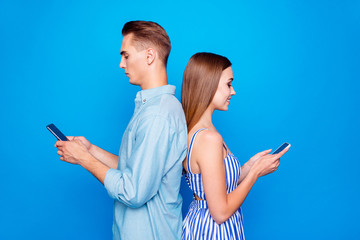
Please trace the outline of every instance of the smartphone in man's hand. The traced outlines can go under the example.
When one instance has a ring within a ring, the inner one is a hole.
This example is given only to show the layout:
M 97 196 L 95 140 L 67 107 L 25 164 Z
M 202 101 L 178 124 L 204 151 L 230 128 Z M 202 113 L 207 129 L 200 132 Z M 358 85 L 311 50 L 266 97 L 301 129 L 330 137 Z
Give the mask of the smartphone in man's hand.
M 68 140 L 64 134 L 53 124 L 50 124 L 45 127 L 60 141 L 68 141 Z

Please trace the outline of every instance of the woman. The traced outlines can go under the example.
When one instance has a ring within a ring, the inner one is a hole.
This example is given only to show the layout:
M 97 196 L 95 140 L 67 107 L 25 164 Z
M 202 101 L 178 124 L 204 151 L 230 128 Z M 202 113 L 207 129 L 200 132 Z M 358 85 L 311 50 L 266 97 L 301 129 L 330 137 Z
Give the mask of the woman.
M 184 72 L 182 92 L 182 103 L 185 113 L 188 129 L 188 152 L 187 157 L 183 162 L 186 180 L 190 188 L 194 193 L 194 200 L 190 205 L 189 210 L 183 222 L 183 230 L 182 239 L 244 239 L 243 222 L 242 212 L 240 207 L 257 179 L 276 170 L 280 163 L 280 157 L 288 150 L 290 146 L 278 154 L 270 155 L 271 149 L 258 153 L 241 167 L 237 159 L 230 151 L 220 135 L 212 123 L 212 115 L 215 109 L 226 111 L 235 92 L 232 86 L 233 76 L 230 60 L 222 56 L 210 53 L 197 53 L 191 57 Z

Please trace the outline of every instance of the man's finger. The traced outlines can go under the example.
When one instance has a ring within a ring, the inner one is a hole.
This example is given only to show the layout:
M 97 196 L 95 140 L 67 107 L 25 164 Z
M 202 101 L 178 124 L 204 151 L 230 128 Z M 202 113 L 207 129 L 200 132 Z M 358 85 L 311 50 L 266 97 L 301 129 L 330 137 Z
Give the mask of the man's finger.
M 73 139 L 76 137 L 72 136 L 66 136 L 69 141 L 75 140 Z
M 63 141 L 58 141 L 55 143 L 55 147 L 58 147 L 56 148 L 61 147 L 62 147 L 64 143 Z

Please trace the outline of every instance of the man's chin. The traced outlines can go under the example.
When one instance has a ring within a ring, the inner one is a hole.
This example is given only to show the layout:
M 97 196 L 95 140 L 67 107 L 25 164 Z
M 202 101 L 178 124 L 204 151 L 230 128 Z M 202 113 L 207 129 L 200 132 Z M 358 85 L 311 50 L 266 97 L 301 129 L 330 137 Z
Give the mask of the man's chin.
M 129 83 L 133 85 L 138 85 L 136 86 L 141 85 L 135 81 L 134 81 L 129 78 Z

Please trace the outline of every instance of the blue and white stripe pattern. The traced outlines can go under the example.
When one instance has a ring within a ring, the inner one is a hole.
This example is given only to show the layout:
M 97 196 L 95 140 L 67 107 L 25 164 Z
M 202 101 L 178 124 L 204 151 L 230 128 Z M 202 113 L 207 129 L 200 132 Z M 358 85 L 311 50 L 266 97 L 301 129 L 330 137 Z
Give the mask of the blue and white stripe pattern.
M 182 239 L 187 240 L 196 240 L 215 239 L 228 240 L 237 239 L 241 240 L 245 239 L 243 228 L 243 218 L 241 208 L 240 208 L 225 222 L 219 225 L 212 218 L 208 208 L 201 178 L 201 174 L 195 174 L 191 172 L 191 163 L 190 158 L 193 145 L 198 132 L 206 128 L 203 128 L 196 131 L 193 136 L 190 143 L 188 152 L 187 163 L 188 172 L 185 174 L 185 178 L 190 188 L 194 193 L 195 195 L 204 200 L 193 200 L 189 207 L 189 210 L 183 222 Z M 226 183 L 227 193 L 229 193 L 237 187 L 237 182 L 240 176 L 240 164 L 236 157 L 227 151 L 227 155 L 224 160 L 226 176 Z

